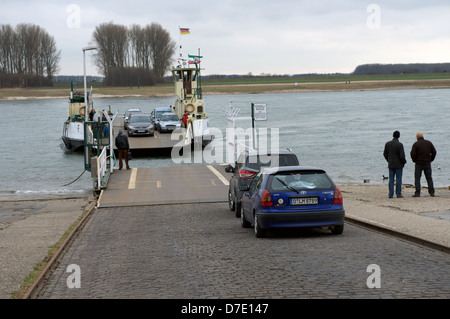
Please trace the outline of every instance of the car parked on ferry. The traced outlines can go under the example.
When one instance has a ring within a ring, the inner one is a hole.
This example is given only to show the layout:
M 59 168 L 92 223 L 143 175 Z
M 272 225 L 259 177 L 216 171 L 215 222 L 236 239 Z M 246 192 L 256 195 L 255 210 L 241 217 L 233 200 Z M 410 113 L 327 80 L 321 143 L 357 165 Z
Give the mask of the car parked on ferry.
M 151 118 L 154 124 L 154 128 L 155 130 L 159 130 L 159 125 L 160 119 L 162 114 L 170 112 L 172 112 L 172 111 L 171 107 L 157 107 L 151 111 Z
M 240 189 L 241 186 L 248 186 L 252 180 L 260 170 L 261 167 L 272 166 L 291 166 L 300 165 L 296 154 L 289 150 L 282 150 L 275 152 L 262 152 L 247 150 L 240 154 L 239 158 L 235 163 L 234 167 L 230 166 L 225 169 L 226 172 L 233 174 L 230 179 L 229 185 L 228 198 L 229 207 L 231 211 L 235 211 L 236 217 L 240 217 L 241 198 L 243 193 Z
M 142 113 L 142 110 L 139 108 L 129 108 L 131 109 L 127 109 L 127 110 L 124 114 L 124 129 L 126 129 L 128 128 L 129 118 L 132 113 Z
M 154 127 L 149 114 L 141 113 L 132 113 L 129 118 L 128 129 L 128 136 L 135 136 L 144 135 L 153 136 L 154 134 Z
M 241 225 L 245 228 L 253 226 L 256 237 L 264 237 L 268 229 L 281 228 L 300 228 L 305 227 L 309 228 L 326 227 L 330 229 L 333 234 L 343 234 L 345 213 L 342 194 L 336 185 L 323 169 L 311 167 L 292 166 L 290 167 L 279 167 L 263 168 L 252 181 L 249 186 L 243 185 L 240 189 L 245 192 L 242 197 L 241 214 Z
M 158 127 L 158 131 L 161 132 L 171 132 L 175 130 L 176 129 L 180 129 L 181 127 L 181 123 L 178 117 L 175 113 L 171 112 L 167 112 L 169 113 L 163 113 L 160 118 Z

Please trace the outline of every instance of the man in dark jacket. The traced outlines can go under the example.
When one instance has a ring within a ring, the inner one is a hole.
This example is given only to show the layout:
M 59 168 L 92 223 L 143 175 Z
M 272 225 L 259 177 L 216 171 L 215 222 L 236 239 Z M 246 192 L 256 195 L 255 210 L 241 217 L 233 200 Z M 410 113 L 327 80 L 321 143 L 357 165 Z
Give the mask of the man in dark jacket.
M 396 187 L 395 192 L 398 198 L 403 197 L 401 192 L 402 188 L 402 180 L 403 168 L 406 162 L 405 154 L 403 144 L 399 142 L 400 132 L 396 130 L 393 134 L 393 139 L 385 144 L 383 155 L 388 163 L 389 173 L 389 198 L 392 198 L 394 194 L 394 181 L 396 178 Z
M 127 170 L 128 169 L 130 169 L 128 161 L 128 153 L 129 145 L 128 138 L 127 136 L 123 134 L 122 130 L 120 130 L 115 140 L 115 144 L 118 149 L 119 161 L 119 170 L 122 170 L 123 166 L 122 158 L 126 159 L 125 160 Z
M 420 181 L 423 170 L 428 186 L 428 191 L 431 196 L 435 197 L 435 191 L 433 183 L 432 176 L 431 162 L 434 161 L 437 152 L 433 144 L 429 141 L 424 139 L 423 134 L 424 133 L 418 132 L 416 136 L 417 141 L 413 144 L 410 155 L 412 160 L 415 164 L 415 193 L 413 197 L 420 197 L 420 192 L 421 188 Z

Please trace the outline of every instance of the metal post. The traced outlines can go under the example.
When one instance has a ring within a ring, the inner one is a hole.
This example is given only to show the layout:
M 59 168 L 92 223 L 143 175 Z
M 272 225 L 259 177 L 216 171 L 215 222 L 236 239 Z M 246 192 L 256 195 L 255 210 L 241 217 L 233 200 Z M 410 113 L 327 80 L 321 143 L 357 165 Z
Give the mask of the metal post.
M 252 135 L 253 149 L 257 149 L 255 147 L 255 132 L 254 115 L 254 103 L 251 103 L 251 110 L 252 126 Z
M 84 81 L 84 97 L 85 113 L 84 120 L 86 120 L 86 116 L 88 116 L 89 112 L 89 107 L 87 99 L 87 87 L 86 72 L 85 53 L 87 51 L 91 50 L 95 50 L 98 48 L 94 47 L 90 46 L 91 47 L 86 47 L 82 49 L 83 53 L 83 63 Z

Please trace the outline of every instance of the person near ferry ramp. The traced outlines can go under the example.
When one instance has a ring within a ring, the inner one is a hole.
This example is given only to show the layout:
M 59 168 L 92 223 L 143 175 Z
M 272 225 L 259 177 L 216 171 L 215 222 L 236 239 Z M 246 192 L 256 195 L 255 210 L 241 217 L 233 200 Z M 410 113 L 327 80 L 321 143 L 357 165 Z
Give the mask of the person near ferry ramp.
M 123 160 L 124 158 L 126 166 L 126 169 L 130 169 L 128 159 L 128 155 L 129 145 L 128 138 L 127 136 L 123 134 L 122 130 L 119 130 L 119 132 L 115 140 L 115 144 L 118 149 L 119 161 L 119 170 L 122 170 L 123 166 L 122 158 Z
M 183 120 L 183 124 L 185 128 L 187 128 L 188 118 L 189 115 L 187 111 L 185 111 L 185 113 L 182 119 Z
M 420 197 L 421 186 L 420 182 L 422 173 L 423 170 L 428 186 L 428 192 L 430 196 L 435 197 L 435 191 L 432 177 L 432 173 L 431 162 L 433 162 L 435 158 L 437 153 L 435 148 L 431 141 L 425 140 L 422 132 L 417 132 L 416 137 L 417 141 L 413 144 L 410 155 L 412 160 L 415 164 L 415 193 L 413 197 Z
M 398 130 L 393 133 L 393 139 L 385 144 L 384 152 L 383 153 L 384 157 L 388 163 L 389 175 L 389 181 L 388 185 L 389 191 L 388 195 L 391 199 L 394 194 L 394 180 L 396 186 L 395 191 L 397 198 L 402 198 L 402 182 L 403 168 L 406 163 L 406 159 L 403 144 L 399 141 L 400 133 Z

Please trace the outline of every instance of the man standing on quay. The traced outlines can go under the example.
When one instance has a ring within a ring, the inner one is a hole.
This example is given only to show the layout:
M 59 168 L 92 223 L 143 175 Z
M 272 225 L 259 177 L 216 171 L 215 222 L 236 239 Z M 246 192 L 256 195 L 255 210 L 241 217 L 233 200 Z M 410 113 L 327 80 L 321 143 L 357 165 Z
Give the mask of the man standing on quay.
M 395 191 L 397 198 L 402 198 L 402 180 L 403 168 L 406 162 L 405 154 L 403 144 L 399 142 L 400 132 L 396 130 L 393 134 L 393 139 L 385 144 L 384 152 L 383 154 L 385 158 L 388 163 L 389 173 L 389 198 L 392 198 L 394 194 L 394 181 L 396 178 L 396 187 Z
M 415 164 L 415 193 L 413 197 L 420 197 L 421 186 L 420 181 L 423 170 L 424 174 L 427 181 L 429 194 L 433 197 L 435 196 L 435 191 L 433 183 L 432 176 L 431 162 L 435 160 L 436 154 L 436 150 L 433 144 L 429 141 L 424 139 L 423 134 L 424 133 L 418 132 L 416 136 L 417 141 L 413 144 L 410 155 L 412 160 Z
M 118 148 L 119 162 L 119 170 L 122 170 L 123 166 L 122 158 L 123 160 L 124 158 L 126 166 L 126 169 L 130 169 L 128 161 L 128 153 L 129 145 L 128 138 L 127 136 L 123 134 L 122 130 L 120 130 L 115 140 L 116 147 Z

